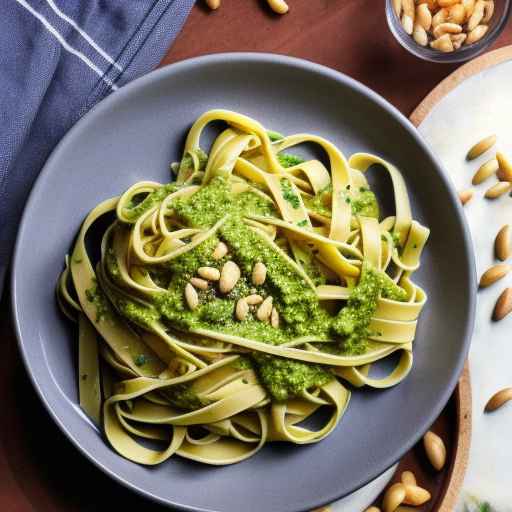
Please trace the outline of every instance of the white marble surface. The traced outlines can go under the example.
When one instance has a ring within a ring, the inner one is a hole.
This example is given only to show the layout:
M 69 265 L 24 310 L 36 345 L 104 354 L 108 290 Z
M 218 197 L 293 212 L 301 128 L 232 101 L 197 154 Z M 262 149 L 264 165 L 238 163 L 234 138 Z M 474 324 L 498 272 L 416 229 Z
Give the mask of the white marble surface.
M 496 284 L 478 293 L 477 317 L 469 359 L 473 393 L 473 433 L 469 465 L 464 485 L 465 493 L 473 494 L 492 505 L 494 510 L 501 512 L 512 512 L 512 405 L 507 406 L 492 414 L 484 414 L 483 409 L 487 401 L 496 391 L 512 385 L 512 315 L 497 323 L 490 320 L 496 299 L 504 288 L 512 286 L 512 273 Z M 464 82 L 442 100 L 424 121 L 419 129 L 444 164 L 445 169 L 458 191 L 471 187 L 471 179 L 477 168 L 494 154 L 487 154 L 468 164 L 465 158 L 468 148 L 485 136 L 496 132 L 498 139 L 497 147 L 512 158 L 512 60 L 482 72 Z M 512 198 L 507 195 L 493 201 L 483 198 L 484 191 L 497 180 L 493 177 L 477 187 L 475 197 L 465 206 L 466 216 L 471 230 L 476 257 L 478 276 L 494 263 L 493 244 L 495 235 L 503 224 L 512 223 Z M 464 510 L 461 499 L 460 510 Z

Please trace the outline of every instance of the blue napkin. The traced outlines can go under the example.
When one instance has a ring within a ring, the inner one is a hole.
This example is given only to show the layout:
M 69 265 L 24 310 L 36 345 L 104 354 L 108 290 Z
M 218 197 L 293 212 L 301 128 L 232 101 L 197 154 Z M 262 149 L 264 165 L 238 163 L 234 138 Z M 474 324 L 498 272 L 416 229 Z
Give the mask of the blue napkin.
M 181 28 L 195 0 L 0 0 L 0 117 L 1 121 L 0 138 L 0 296 L 21 213 L 32 185 L 52 149 L 74 123 L 102 98 L 157 66 Z

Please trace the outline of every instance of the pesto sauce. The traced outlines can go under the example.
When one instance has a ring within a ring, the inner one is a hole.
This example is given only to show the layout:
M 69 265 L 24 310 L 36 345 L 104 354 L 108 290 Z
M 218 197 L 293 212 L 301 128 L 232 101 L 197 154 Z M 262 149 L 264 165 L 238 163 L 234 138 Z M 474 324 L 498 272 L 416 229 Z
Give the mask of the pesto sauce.
M 313 335 L 319 340 L 332 338 L 333 334 L 342 337 L 342 349 L 344 353 L 363 353 L 370 333 L 368 327 L 380 294 L 401 300 L 405 299 L 405 292 L 383 274 L 364 264 L 359 284 L 354 289 L 346 306 L 334 317 L 322 307 L 316 294 L 285 258 L 273 249 L 267 240 L 243 223 L 242 216 L 249 214 L 272 216 L 276 213 L 272 204 L 250 190 L 234 196 L 226 179 L 222 177 L 216 177 L 190 197 L 177 199 L 173 205 L 177 216 L 185 226 L 209 228 L 220 219 L 226 217 L 225 221 L 215 234 L 186 253 L 162 265 L 147 270 L 157 283 L 168 290 L 154 296 L 150 307 L 122 298 L 114 298 L 116 307 L 125 318 L 142 327 L 148 327 L 157 320 L 175 330 L 186 332 L 199 327 L 271 344 L 279 345 L 301 336 Z M 299 395 L 304 390 L 327 383 L 333 376 L 320 366 L 258 353 L 242 357 L 233 364 L 241 369 L 254 368 L 273 399 L 280 400 Z M 185 286 L 201 266 L 209 266 L 220 269 L 228 259 L 234 260 L 240 267 L 242 275 L 234 289 L 227 295 L 220 294 L 214 284 L 206 290 L 198 290 L 199 304 L 193 311 L 188 308 L 184 295 Z M 242 322 L 235 320 L 234 311 L 237 299 L 255 292 L 265 297 L 271 295 L 281 321 L 279 330 L 255 318 L 255 306 L 249 312 L 247 319 Z M 196 408 L 202 405 L 191 389 L 186 387 L 173 387 L 170 396 L 177 407 Z M 267 268 L 267 278 L 264 284 L 255 288 L 249 279 L 255 262 L 263 262 Z M 212 254 L 220 239 L 229 246 L 229 254 L 220 261 L 213 260 Z M 311 256 L 311 261 L 301 262 L 309 275 L 320 273 Z M 107 272 L 116 275 L 115 257 L 110 263 L 107 258 Z
M 277 157 L 281 165 L 285 168 L 287 168 L 295 166 L 305 162 L 306 161 L 302 158 L 296 155 L 283 153 L 279 153 Z
M 257 372 L 263 384 L 267 389 L 275 400 L 279 401 L 283 401 L 299 395 L 304 391 L 317 386 L 321 386 L 333 379 L 333 375 L 321 367 L 321 366 L 269 355 L 261 353 L 253 354 Z
M 142 201 L 138 202 L 134 197 L 131 202 L 127 205 L 125 213 L 126 217 L 133 221 L 137 220 L 141 215 L 156 205 L 160 203 L 170 194 L 177 191 L 179 187 L 174 183 L 169 183 L 146 195 Z
M 281 190 L 283 197 L 294 209 L 298 209 L 300 206 L 300 200 L 298 195 L 293 189 L 290 181 L 283 177 L 280 181 Z
M 200 400 L 196 392 L 193 390 L 191 385 L 184 383 L 171 386 L 165 390 L 165 396 L 174 406 L 184 409 L 191 410 L 195 410 L 207 405 L 204 401 Z
M 89 302 L 93 304 L 96 309 L 96 316 L 95 321 L 98 322 L 105 320 L 111 313 L 110 305 L 107 298 L 104 293 L 98 285 L 94 278 L 94 282 L 91 288 L 87 289 L 85 292 L 86 297 Z
M 380 296 L 402 301 L 406 299 L 406 292 L 398 286 L 385 274 L 364 263 L 362 268 L 360 280 L 353 289 L 345 307 L 340 311 L 332 323 L 334 333 L 345 338 L 342 347 L 345 354 L 362 354 L 367 350 L 368 338 L 373 334 L 368 327 L 377 307 L 377 303 Z

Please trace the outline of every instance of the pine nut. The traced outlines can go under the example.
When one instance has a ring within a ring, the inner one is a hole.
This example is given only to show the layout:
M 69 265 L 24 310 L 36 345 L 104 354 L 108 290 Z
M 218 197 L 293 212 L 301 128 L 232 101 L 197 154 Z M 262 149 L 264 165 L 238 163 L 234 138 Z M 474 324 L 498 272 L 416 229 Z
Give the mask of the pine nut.
M 481 39 L 486 33 L 489 27 L 486 25 L 478 25 L 475 29 L 468 33 L 468 36 L 465 42 L 466 46 L 467 45 L 473 44 Z
M 493 158 L 482 164 L 473 177 L 472 182 L 473 185 L 477 185 L 481 183 L 498 171 L 499 167 L 497 159 Z
M 257 318 L 261 321 L 267 322 L 269 320 L 272 310 L 273 300 L 273 296 L 268 296 L 259 307 L 256 313 Z
M 496 237 L 494 246 L 495 252 L 496 257 L 502 261 L 505 261 L 510 255 L 511 250 L 510 237 L 510 225 L 504 225 L 499 231 Z
M 249 311 L 249 306 L 247 302 L 244 298 L 242 298 L 237 301 L 235 313 L 237 319 L 241 321 L 245 320 Z
M 432 18 L 432 27 L 434 28 L 438 25 L 442 23 L 446 22 L 448 15 L 448 10 L 444 8 L 438 11 Z
M 498 299 L 495 306 L 493 313 L 493 319 L 496 321 L 500 321 L 512 311 L 512 288 L 506 288 L 501 294 Z
M 328 507 L 321 507 L 316 509 L 315 509 L 310 512 L 331 512 L 331 509 Z
M 478 0 L 475 5 L 473 12 L 467 23 L 467 31 L 470 32 L 476 28 L 482 22 L 484 15 L 485 4 L 484 0 Z
M 498 182 L 487 190 L 484 194 L 486 198 L 491 199 L 495 199 L 499 197 L 504 194 L 508 193 L 512 188 L 512 184 L 508 182 Z
M 258 305 L 262 303 L 263 301 L 263 299 L 261 295 L 257 294 L 251 294 L 245 298 L 246 302 L 250 305 Z
M 438 5 L 441 7 L 450 7 L 458 3 L 459 3 L 460 0 L 438 0 Z
M 465 10 L 462 4 L 455 4 L 449 8 L 449 12 L 447 17 L 447 21 L 460 25 L 464 23 L 465 19 Z
M 413 472 L 411 471 L 403 471 L 401 475 L 401 480 L 404 485 L 417 485 L 417 481 L 415 476 Z
M 402 5 L 403 13 L 408 16 L 414 21 L 415 15 L 415 1 L 413 0 L 402 0 Z
M 410 35 L 413 33 L 413 19 L 409 16 L 403 13 L 401 22 L 405 32 Z
M 471 200 L 474 194 L 474 193 L 473 189 L 469 189 L 459 192 L 459 198 L 462 204 L 463 205 L 464 205 Z
M 416 23 L 426 30 L 429 30 L 432 24 L 432 15 L 427 5 L 428 4 L 419 4 L 416 9 Z
M 212 258 L 215 260 L 219 260 L 223 258 L 228 253 L 228 249 L 227 245 L 223 242 L 222 241 L 217 244 L 217 245 L 213 253 L 212 254 Z
M 393 0 L 393 9 L 397 17 L 400 18 L 401 13 L 402 9 L 402 0 Z
M 426 454 L 432 466 L 439 472 L 444 466 L 446 462 L 446 448 L 444 443 L 442 439 L 437 435 L 429 430 L 425 435 L 423 439 L 424 446 Z
M 222 268 L 219 284 L 219 288 L 222 293 L 229 293 L 235 286 L 239 279 L 241 275 L 241 271 L 237 264 L 232 261 L 227 261 Z
M 495 145 L 497 139 L 496 135 L 493 134 L 481 140 L 471 147 L 467 154 L 467 159 L 472 160 L 478 157 Z
M 465 10 L 465 21 L 468 21 L 471 16 L 473 13 L 475 6 L 475 0 L 462 0 L 461 4 L 462 4 Z
M 219 8 L 221 1 L 222 0 L 206 0 L 206 2 L 209 8 L 213 10 L 215 10 Z
M 413 30 L 413 38 L 415 42 L 421 46 L 427 46 L 428 42 L 428 36 L 426 31 L 421 25 L 417 24 L 415 24 Z
M 401 483 L 397 483 L 389 487 L 384 496 L 383 501 L 383 512 L 394 512 L 398 506 L 402 503 L 405 498 L 406 493 L 405 486 Z
M 263 285 L 266 279 L 267 268 L 266 267 L 263 263 L 259 262 L 258 262 L 254 265 L 252 273 L 252 281 L 255 286 L 258 286 Z
M 403 503 L 407 505 L 418 506 L 422 505 L 427 502 L 431 499 L 431 494 L 425 489 L 416 485 L 405 485 L 406 495 Z
M 433 34 L 436 39 L 440 38 L 443 34 L 457 34 L 462 32 L 462 28 L 459 24 L 445 22 L 440 24 L 435 27 Z
M 274 307 L 273 306 L 271 313 L 271 320 L 270 318 L 271 326 L 274 328 L 278 328 L 279 326 L 279 314 L 276 308 Z
M 494 9 L 495 5 L 493 0 L 487 0 L 486 2 L 485 0 L 484 11 L 484 16 L 482 19 L 482 23 L 487 24 L 489 23 L 494 13 Z
M 213 267 L 200 267 L 197 272 L 201 277 L 210 281 L 218 281 L 220 278 L 220 271 L 217 269 Z
M 284 0 L 267 0 L 268 4 L 273 11 L 278 14 L 284 14 L 288 12 L 289 8 L 287 4 Z
M 381 512 L 379 508 L 374 506 L 372 506 L 368 508 L 364 511 L 367 512 Z
M 430 43 L 431 47 L 445 53 L 454 51 L 453 50 L 453 44 L 449 35 L 449 34 L 445 33 L 445 34 L 440 37 L 441 38 L 436 39 Z
M 454 49 L 454 50 L 458 50 L 462 45 L 465 41 L 467 37 L 467 34 L 463 33 L 459 34 L 454 34 L 450 35 Z
M 487 403 L 485 407 L 485 412 L 492 412 L 500 408 L 504 405 L 509 401 L 512 400 L 512 389 L 510 386 L 509 388 L 505 388 L 494 394 L 491 398 Z
M 190 279 L 190 281 L 191 285 L 198 289 L 202 290 L 206 290 L 208 287 L 208 281 L 205 280 L 200 278 L 194 277 Z
M 497 152 L 496 157 L 497 162 L 499 166 L 499 171 L 498 169 L 497 175 L 499 180 L 504 181 L 512 182 L 512 164 L 508 158 L 501 152 Z
M 190 310 L 194 310 L 198 305 L 199 304 L 199 300 L 197 292 L 193 286 L 189 283 L 185 286 L 185 298 L 188 306 Z
M 504 263 L 500 263 L 492 266 L 482 274 L 479 284 L 481 288 L 487 287 L 493 284 L 507 275 L 510 270 L 511 270 L 512 266 Z

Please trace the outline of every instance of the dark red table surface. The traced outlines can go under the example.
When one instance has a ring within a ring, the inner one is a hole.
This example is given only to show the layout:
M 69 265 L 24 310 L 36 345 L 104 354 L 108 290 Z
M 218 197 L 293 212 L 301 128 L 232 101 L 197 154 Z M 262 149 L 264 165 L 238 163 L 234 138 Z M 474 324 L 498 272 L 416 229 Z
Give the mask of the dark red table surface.
M 290 12 L 284 16 L 273 15 L 262 0 L 223 0 L 219 11 L 210 12 L 199 3 L 193 10 L 183 30 L 163 61 L 162 66 L 193 56 L 223 51 L 255 51 L 279 53 L 308 59 L 331 67 L 355 78 L 379 93 L 407 115 L 436 84 L 454 70 L 456 66 L 432 64 L 420 61 L 403 50 L 393 38 L 386 25 L 383 0 L 289 0 Z M 10 318 L 8 286 L 0 303 L 0 338 L 4 347 L 0 360 L 0 400 L 2 416 L 0 423 L 0 512 L 55 512 L 119 510 L 152 512 L 163 509 L 136 496 L 104 475 L 85 459 L 66 439 L 49 417 L 32 388 L 20 358 Z M 510 22 L 494 47 L 512 44 L 512 22 Z

